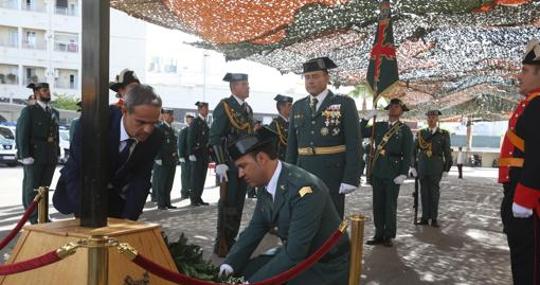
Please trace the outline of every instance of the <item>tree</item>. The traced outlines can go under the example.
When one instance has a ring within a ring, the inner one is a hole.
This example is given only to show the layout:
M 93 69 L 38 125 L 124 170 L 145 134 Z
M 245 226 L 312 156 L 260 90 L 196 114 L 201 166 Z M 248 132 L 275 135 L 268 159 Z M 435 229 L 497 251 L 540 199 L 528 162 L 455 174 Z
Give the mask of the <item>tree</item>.
M 56 94 L 55 92 L 54 96 L 55 94 L 56 99 L 51 102 L 51 103 L 54 108 L 67 110 L 71 110 L 75 111 L 79 108 L 77 105 L 78 99 L 73 96 L 71 96 L 63 94 Z

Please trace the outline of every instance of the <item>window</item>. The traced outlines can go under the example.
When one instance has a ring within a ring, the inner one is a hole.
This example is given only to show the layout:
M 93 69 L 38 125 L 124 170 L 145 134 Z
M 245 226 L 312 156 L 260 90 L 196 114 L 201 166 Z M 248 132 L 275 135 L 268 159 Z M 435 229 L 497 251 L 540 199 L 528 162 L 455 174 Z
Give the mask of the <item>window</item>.
M 36 48 L 36 32 L 32 31 L 27 31 L 26 34 L 26 46 L 30 48 Z

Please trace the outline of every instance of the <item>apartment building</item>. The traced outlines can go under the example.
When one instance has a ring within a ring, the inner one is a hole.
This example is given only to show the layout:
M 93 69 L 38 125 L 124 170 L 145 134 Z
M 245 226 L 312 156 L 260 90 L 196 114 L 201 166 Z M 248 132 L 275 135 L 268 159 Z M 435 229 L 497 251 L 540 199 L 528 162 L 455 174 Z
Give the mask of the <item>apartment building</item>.
M 0 0 L 0 97 L 2 101 L 25 98 L 31 93 L 25 86 L 32 82 L 49 82 L 53 94 L 80 96 L 81 64 L 80 41 L 81 20 L 80 13 L 80 0 Z

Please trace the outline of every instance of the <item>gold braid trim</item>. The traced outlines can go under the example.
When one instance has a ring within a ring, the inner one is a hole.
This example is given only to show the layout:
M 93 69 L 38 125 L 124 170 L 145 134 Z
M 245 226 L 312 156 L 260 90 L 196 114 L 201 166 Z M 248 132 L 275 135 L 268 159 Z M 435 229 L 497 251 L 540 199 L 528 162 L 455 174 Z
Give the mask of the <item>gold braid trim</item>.
M 276 128 L 278 135 L 279 143 L 282 145 L 287 146 L 287 138 L 285 138 L 284 131 L 284 127 L 281 127 L 280 123 L 276 119 Z
M 253 130 L 253 127 L 250 122 L 246 122 L 244 123 L 238 122 L 237 116 L 235 115 L 235 111 L 231 108 L 225 100 L 222 100 L 223 106 L 224 104 L 224 109 L 226 114 L 234 128 L 240 130 L 245 130 L 249 132 L 250 134 Z
M 432 143 L 430 142 L 428 143 L 423 137 L 421 133 L 421 131 L 420 130 L 417 134 L 419 147 L 422 151 L 425 151 L 428 157 L 430 157 L 432 153 Z

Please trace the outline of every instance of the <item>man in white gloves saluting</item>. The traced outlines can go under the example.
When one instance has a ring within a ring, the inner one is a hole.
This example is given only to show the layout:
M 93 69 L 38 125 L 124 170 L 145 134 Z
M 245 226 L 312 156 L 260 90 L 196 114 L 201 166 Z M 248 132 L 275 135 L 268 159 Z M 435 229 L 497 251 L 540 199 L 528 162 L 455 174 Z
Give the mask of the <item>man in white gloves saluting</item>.
M 214 251 L 218 256 L 222 257 L 226 255 L 228 251 L 234 243 L 239 230 L 246 192 L 247 185 L 238 176 L 238 170 L 230 160 L 227 151 L 227 146 L 243 135 L 252 134 L 254 130 L 254 125 L 252 109 L 245 101 L 249 96 L 249 88 L 248 75 L 240 73 L 227 73 L 223 79 L 224 81 L 229 82 L 231 93 L 230 97 L 222 99 L 213 112 L 213 121 L 209 135 L 209 143 L 212 147 L 214 159 L 216 163 L 216 174 L 220 183 L 220 198 L 218 205 L 217 236 Z
M 375 149 L 370 165 L 371 169 L 368 171 L 373 190 L 373 212 L 375 228 L 375 236 L 371 239 L 367 241 L 367 245 L 383 244 L 388 247 L 394 246 L 392 240 L 396 235 L 396 216 L 397 202 L 400 186 L 405 180 L 411 163 L 412 149 L 413 140 L 410 128 L 398 120 L 404 111 L 408 111 L 408 109 L 400 99 L 393 98 L 384 110 L 388 110 L 388 121 L 378 122 L 373 126 L 367 126 L 368 121 L 377 113 L 371 112 L 368 117 L 364 117 L 360 123 L 363 137 L 370 137 L 372 132 L 372 128 L 374 128 L 374 143 Z

